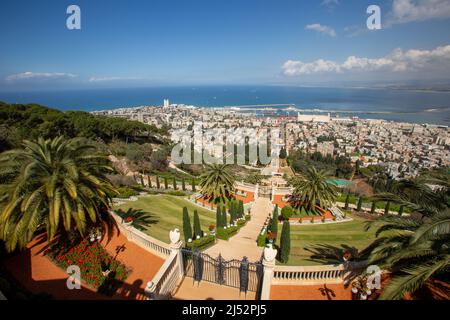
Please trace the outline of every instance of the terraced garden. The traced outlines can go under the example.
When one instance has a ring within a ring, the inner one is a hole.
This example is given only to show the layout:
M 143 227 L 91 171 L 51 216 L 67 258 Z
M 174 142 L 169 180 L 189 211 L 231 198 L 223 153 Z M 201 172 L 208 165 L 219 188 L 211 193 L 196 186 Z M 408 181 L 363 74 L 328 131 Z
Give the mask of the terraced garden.
M 366 220 L 349 214 L 348 216 L 355 220 L 343 223 L 322 225 L 317 224 L 311 225 L 291 226 L 291 253 L 288 265 L 316 265 L 321 263 L 310 260 L 311 253 L 305 250 L 305 248 L 312 248 L 316 246 L 324 244 L 339 247 L 345 245 L 362 249 L 371 243 L 375 238 L 375 229 L 374 228 L 366 232 L 364 228 Z M 278 233 L 281 234 L 281 225 Z M 279 245 L 279 238 L 277 243 Z
M 164 242 L 169 243 L 169 231 L 178 228 L 182 230 L 182 208 L 187 206 L 191 219 L 192 224 L 194 210 L 198 211 L 201 224 L 203 231 L 208 231 L 208 226 L 215 223 L 215 213 L 197 206 L 188 201 L 183 197 L 179 197 L 168 195 L 150 195 L 140 197 L 138 201 L 126 203 L 116 207 L 113 209 L 121 209 L 126 211 L 130 208 L 141 210 L 148 215 L 150 222 L 144 231 L 144 232 L 153 237 Z

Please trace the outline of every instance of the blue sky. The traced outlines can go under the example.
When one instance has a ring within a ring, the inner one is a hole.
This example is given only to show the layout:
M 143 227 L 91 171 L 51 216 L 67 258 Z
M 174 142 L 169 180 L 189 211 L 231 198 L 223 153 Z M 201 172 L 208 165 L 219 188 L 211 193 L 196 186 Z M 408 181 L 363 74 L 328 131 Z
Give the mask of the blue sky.
M 0 89 L 6 91 L 41 89 L 74 88 L 123 87 L 195 84 L 300 84 L 348 81 L 401 81 L 415 79 L 449 79 L 450 66 L 450 0 L 319 0 L 315 1 L 297 0 L 104 0 L 41 1 L 1 0 L 0 6 Z M 366 9 L 371 4 L 378 4 L 382 10 L 383 30 L 368 31 L 366 27 Z M 66 26 L 66 9 L 71 3 L 81 7 L 82 30 L 68 30 Z

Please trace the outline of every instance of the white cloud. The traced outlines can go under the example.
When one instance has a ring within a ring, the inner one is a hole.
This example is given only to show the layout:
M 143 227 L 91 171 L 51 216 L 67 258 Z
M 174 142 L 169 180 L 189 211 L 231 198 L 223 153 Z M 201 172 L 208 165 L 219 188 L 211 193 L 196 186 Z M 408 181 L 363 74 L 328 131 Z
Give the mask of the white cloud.
M 388 24 L 405 23 L 417 21 L 422 21 L 450 17 L 450 0 L 393 0 L 392 10 L 389 14 L 388 20 Z
M 129 77 L 91 77 L 89 80 L 89 82 L 107 82 L 112 81 L 129 80 L 138 80 L 141 78 Z
M 294 76 L 324 73 L 365 72 L 377 71 L 396 72 L 433 71 L 438 71 L 443 72 L 450 69 L 450 45 L 435 48 L 432 50 L 418 50 L 414 49 L 405 51 L 401 49 L 396 49 L 387 56 L 379 58 L 371 58 L 352 56 L 348 57 L 342 64 L 334 61 L 320 59 L 315 61 L 306 63 L 301 61 L 288 60 L 282 67 L 283 73 L 287 76 Z
M 314 24 L 310 24 L 305 27 L 305 29 L 309 30 L 313 30 L 321 33 L 324 34 L 334 37 L 336 36 L 336 32 L 333 28 L 319 24 L 320 23 L 316 23 Z
M 320 59 L 310 63 L 305 63 L 301 61 L 297 61 L 289 60 L 285 62 L 283 66 L 284 74 L 288 76 L 296 76 L 304 74 L 324 73 L 331 72 L 340 72 L 340 66 L 336 63 L 332 61 L 324 60 Z
M 321 5 L 329 7 L 331 7 L 331 8 L 335 6 L 339 5 L 339 0 L 323 0 L 321 4 Z
M 76 75 L 69 73 L 49 73 L 23 72 L 25 73 L 14 74 L 7 77 L 6 76 L 6 81 L 15 82 L 13 81 L 34 80 L 41 80 L 62 79 L 68 79 L 77 77 Z

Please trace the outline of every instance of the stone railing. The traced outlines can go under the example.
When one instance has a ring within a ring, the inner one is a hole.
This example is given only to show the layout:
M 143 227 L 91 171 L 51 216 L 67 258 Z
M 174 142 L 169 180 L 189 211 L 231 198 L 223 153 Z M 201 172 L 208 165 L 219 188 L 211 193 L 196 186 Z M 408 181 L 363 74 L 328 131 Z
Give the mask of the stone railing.
M 148 299 L 153 300 L 161 300 L 170 299 L 174 291 L 178 285 L 181 280 L 180 269 L 182 267 L 178 262 L 178 256 L 180 253 L 176 251 L 172 251 L 172 252 L 161 267 L 157 274 L 154 277 L 147 285 L 146 292 Z
M 251 192 L 255 193 L 257 186 L 255 185 L 243 182 L 236 182 L 235 184 L 235 188 L 242 190 Z
M 125 224 L 122 220 L 118 215 L 111 211 L 111 214 L 116 221 L 119 228 L 121 232 L 125 235 L 128 240 L 133 242 L 137 244 L 146 250 L 164 259 L 168 257 L 171 251 L 169 245 L 142 232 L 131 226 Z
M 176 229 L 172 231 L 171 230 L 169 235 L 171 243 L 170 246 L 170 255 L 150 282 L 148 282 L 145 291 L 146 295 L 149 300 L 163 300 L 170 299 L 175 291 L 182 281 L 184 277 L 184 271 L 182 253 L 182 248 L 183 244 L 180 238 L 180 233 L 178 229 Z
M 290 195 L 292 194 L 294 189 L 290 187 L 274 187 L 273 190 L 273 194 L 280 195 L 285 195 L 289 194 Z
M 275 266 L 273 275 L 272 284 L 277 285 L 285 284 L 292 285 L 298 284 L 299 285 L 309 285 L 329 283 L 343 283 L 346 270 L 344 265 L 339 265 L 337 266 L 331 265 L 319 266 Z

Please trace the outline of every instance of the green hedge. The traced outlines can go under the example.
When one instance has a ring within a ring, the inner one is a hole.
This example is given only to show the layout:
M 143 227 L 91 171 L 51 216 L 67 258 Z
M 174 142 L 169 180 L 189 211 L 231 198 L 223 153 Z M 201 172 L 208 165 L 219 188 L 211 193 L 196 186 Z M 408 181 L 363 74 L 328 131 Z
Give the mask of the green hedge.
M 191 250 L 197 249 L 202 251 L 205 250 L 215 244 L 215 237 L 211 235 L 208 235 L 208 236 L 201 238 L 190 243 L 187 243 L 186 246 L 189 249 L 193 249 Z
M 240 228 L 241 227 L 234 226 L 232 227 L 228 227 L 227 229 L 221 228 L 217 229 L 216 235 L 217 239 L 225 240 L 227 241 L 233 236 L 237 234 Z
M 349 200 L 349 204 L 357 205 L 359 198 L 360 197 L 350 194 Z M 391 202 L 390 207 L 390 211 L 393 212 L 399 212 L 400 210 L 400 205 Z M 384 210 L 386 206 L 386 202 L 384 201 L 377 201 L 376 204 L 376 209 L 382 209 Z M 337 198 L 337 202 L 345 203 L 347 195 L 348 194 L 340 194 Z M 370 204 L 371 206 L 373 202 L 368 199 L 363 199 L 363 204 L 371 203 Z M 404 208 L 404 213 L 411 213 L 411 210 L 408 208 Z
M 120 188 L 117 188 L 119 194 L 115 196 L 118 198 L 125 199 L 130 198 L 130 197 L 139 195 L 139 192 L 132 188 L 128 187 L 118 187 Z
M 260 234 L 257 239 L 257 246 L 260 247 L 266 247 L 267 243 L 267 232 L 263 232 L 265 233 L 262 235 Z

